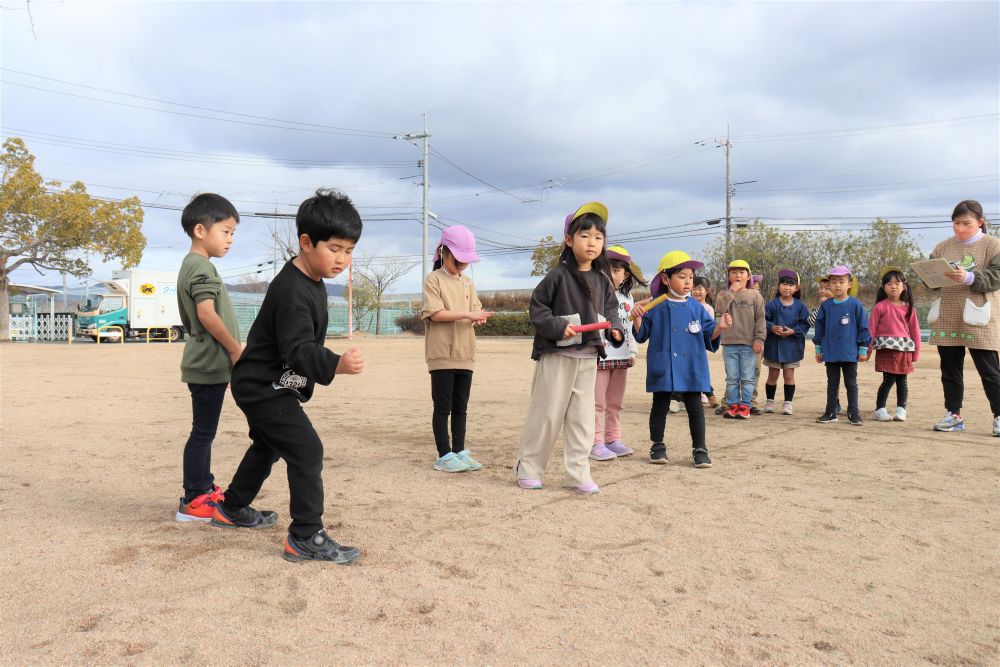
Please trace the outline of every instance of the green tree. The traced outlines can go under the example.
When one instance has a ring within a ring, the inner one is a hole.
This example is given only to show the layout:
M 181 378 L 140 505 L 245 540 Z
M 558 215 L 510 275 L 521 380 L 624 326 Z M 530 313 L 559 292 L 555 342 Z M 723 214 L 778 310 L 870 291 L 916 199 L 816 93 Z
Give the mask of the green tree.
M 923 259 L 923 253 L 915 241 L 903 227 L 878 217 L 866 231 L 851 235 L 842 255 L 845 259 L 841 262 L 849 265 L 858 279 L 864 293 L 873 295 L 877 292 L 880 282 L 880 273 L 885 266 L 900 266 L 912 280 L 913 276 L 909 267 L 911 263 Z
M 530 276 L 544 276 L 551 270 L 557 266 L 562 251 L 563 245 L 563 241 L 558 241 L 550 235 L 540 240 L 538 247 L 533 252 L 531 258 L 533 266 Z
M 0 187 L 0 210 L 3 222 L 0 232 L 0 341 L 9 340 L 9 295 L 10 273 L 22 265 L 63 272 L 78 277 L 89 276 L 92 272 L 85 259 L 88 252 L 100 255 L 104 261 L 120 258 L 123 268 L 133 267 L 140 262 L 146 241 L 141 229 L 143 210 L 137 196 L 120 201 L 103 201 L 90 196 L 83 183 L 77 181 L 62 191 L 59 181 L 46 181 L 34 168 L 34 158 L 20 138 L 9 138 L 4 142 L 0 165 L 2 169 L 2 183 Z

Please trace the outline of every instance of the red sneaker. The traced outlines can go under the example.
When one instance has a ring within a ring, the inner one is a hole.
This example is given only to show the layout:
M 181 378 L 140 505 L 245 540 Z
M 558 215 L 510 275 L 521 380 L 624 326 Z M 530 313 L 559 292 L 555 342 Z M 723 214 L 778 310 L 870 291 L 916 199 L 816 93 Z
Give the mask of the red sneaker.
M 751 413 L 750 406 L 742 404 L 738 406 L 736 415 L 735 416 L 740 419 L 749 419 Z
M 735 404 L 730 405 L 728 409 L 722 413 L 722 417 L 729 419 L 734 419 L 739 417 L 739 406 Z
M 175 515 L 175 520 L 179 522 L 207 522 L 211 521 L 214 511 L 218 504 L 225 498 L 222 489 L 216 484 L 211 492 L 199 495 L 186 504 L 181 497 L 179 504 L 179 508 Z

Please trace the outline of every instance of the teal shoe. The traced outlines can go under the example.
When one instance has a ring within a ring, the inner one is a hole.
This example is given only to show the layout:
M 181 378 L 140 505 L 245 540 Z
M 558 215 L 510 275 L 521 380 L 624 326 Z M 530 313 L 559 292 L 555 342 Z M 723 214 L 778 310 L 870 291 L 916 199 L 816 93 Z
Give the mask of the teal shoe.
M 465 472 L 470 470 L 469 464 L 456 454 L 449 452 L 449 453 L 437 459 L 434 466 L 435 470 L 452 473 Z
M 479 461 L 472 457 L 471 453 L 467 450 L 463 450 L 455 454 L 457 457 L 467 464 L 469 471 L 477 471 L 481 469 L 482 465 Z

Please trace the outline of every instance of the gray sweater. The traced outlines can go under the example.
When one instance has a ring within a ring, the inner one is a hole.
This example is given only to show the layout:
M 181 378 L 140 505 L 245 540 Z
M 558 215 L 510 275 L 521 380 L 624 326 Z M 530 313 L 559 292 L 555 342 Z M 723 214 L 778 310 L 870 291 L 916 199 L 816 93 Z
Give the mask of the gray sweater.
M 530 320 L 535 329 L 532 353 L 532 359 L 537 360 L 544 354 L 565 350 L 595 348 L 595 356 L 604 354 L 600 332 L 587 332 L 582 335 L 583 343 L 560 347 L 555 342 L 562 340 L 564 331 L 570 322 L 564 317 L 578 313 L 582 324 L 598 322 L 598 311 L 624 337 L 624 325 L 619 316 L 618 303 L 610 277 L 601 272 L 592 270 L 580 273 L 591 287 L 592 300 L 583 292 L 568 268 L 563 263 L 548 272 L 532 293 L 529 311 Z M 615 347 L 620 345 L 609 335 L 608 342 Z

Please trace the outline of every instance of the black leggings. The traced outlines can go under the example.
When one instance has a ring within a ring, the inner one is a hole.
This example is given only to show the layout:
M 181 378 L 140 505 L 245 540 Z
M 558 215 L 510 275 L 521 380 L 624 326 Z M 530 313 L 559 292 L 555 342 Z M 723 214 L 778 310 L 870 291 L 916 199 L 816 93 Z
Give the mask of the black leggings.
M 686 392 L 675 394 L 668 392 L 654 392 L 649 421 L 650 440 L 655 444 L 663 442 L 666 421 L 669 409 L 669 403 L 672 396 L 678 396 L 684 403 L 687 414 L 692 441 L 692 449 L 705 448 L 705 422 L 703 406 L 701 400 L 701 392 Z
M 430 370 L 432 390 L 433 408 L 432 426 L 439 457 L 445 456 L 450 452 L 458 453 L 464 450 L 466 433 L 467 407 L 471 389 L 472 371 L 468 370 Z M 451 443 L 449 443 L 448 421 L 451 417 Z
M 893 386 L 896 386 L 896 403 L 898 407 L 906 408 L 908 393 L 907 374 L 896 374 L 885 372 L 883 375 L 883 380 L 877 392 L 876 409 L 881 409 L 886 407 L 888 396 Z

